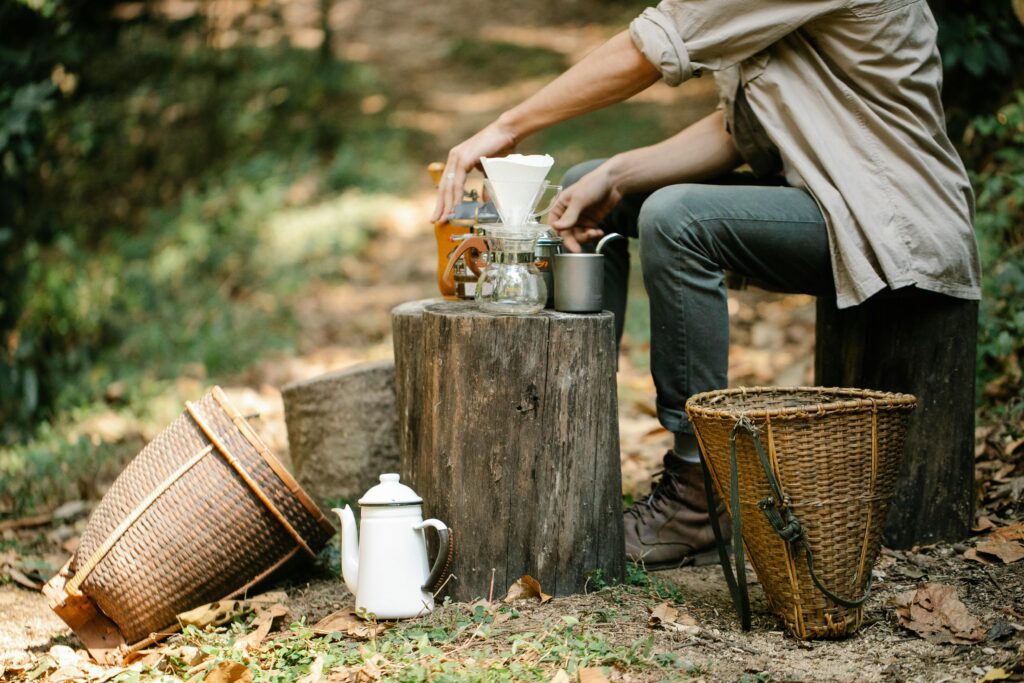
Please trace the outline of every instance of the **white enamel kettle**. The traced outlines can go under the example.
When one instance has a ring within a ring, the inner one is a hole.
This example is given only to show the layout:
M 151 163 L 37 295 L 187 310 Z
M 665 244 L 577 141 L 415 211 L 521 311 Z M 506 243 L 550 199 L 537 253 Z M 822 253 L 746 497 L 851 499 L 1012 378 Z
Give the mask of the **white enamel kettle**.
M 349 506 L 332 509 L 341 519 L 341 559 L 342 575 L 346 585 L 356 598 L 356 610 L 372 614 L 375 618 L 385 620 L 416 617 L 430 613 L 434 608 L 433 592 L 446 567 L 452 551 L 452 540 L 448 527 L 437 519 L 422 519 L 422 499 L 410 488 L 400 483 L 398 473 L 380 474 L 380 483 L 372 488 L 358 501 L 361 512 L 360 532 L 357 536 L 355 517 Z M 432 567 L 428 565 L 425 531 L 429 527 L 435 528 L 439 535 L 439 550 Z

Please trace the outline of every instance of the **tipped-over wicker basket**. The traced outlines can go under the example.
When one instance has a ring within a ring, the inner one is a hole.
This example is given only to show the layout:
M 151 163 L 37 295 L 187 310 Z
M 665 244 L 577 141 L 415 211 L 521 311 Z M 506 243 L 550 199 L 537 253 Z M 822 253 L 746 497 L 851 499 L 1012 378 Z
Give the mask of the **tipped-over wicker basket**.
M 916 404 L 915 396 L 875 391 L 810 387 L 806 388 L 752 388 L 715 391 L 695 395 L 685 404 L 715 485 L 733 516 L 733 530 L 741 529 L 742 543 L 734 545 L 740 574 L 744 544 L 771 607 L 792 633 L 803 639 L 843 637 L 855 631 L 863 621 L 863 602 L 870 587 L 871 570 L 880 550 L 882 529 L 900 466 L 908 416 Z M 733 592 L 742 615 L 745 596 L 742 584 Z M 743 621 L 749 627 L 749 611 Z
M 167 427 L 128 464 L 94 511 L 74 556 L 44 589 L 54 610 L 76 633 L 97 660 L 112 662 L 128 651 L 141 648 L 177 629 L 176 614 L 206 603 L 240 595 L 298 556 L 312 557 L 334 535 L 333 527 L 232 405 L 218 386 L 196 403 L 186 403 L 186 411 Z

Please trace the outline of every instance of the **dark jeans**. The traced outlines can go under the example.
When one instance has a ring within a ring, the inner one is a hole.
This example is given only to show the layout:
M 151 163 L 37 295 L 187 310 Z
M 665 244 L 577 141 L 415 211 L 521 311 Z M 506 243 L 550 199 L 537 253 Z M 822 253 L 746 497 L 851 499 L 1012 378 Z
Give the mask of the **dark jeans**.
M 693 433 L 683 407 L 692 394 L 727 387 L 729 324 L 724 270 L 730 271 L 777 291 L 823 295 L 835 294 L 825 222 L 813 198 L 803 190 L 790 187 L 753 185 L 753 177 L 734 173 L 715 183 L 670 185 L 648 194 L 627 195 L 601 224 L 605 232 L 617 232 L 639 240 L 640 260 L 650 306 L 651 336 L 651 370 L 656 387 L 659 422 L 673 433 Z M 606 245 L 604 304 L 616 315 L 616 333 L 621 338 L 628 291 L 630 240 L 619 240 Z M 571 168 L 561 183 L 568 187 L 602 162 L 596 159 Z

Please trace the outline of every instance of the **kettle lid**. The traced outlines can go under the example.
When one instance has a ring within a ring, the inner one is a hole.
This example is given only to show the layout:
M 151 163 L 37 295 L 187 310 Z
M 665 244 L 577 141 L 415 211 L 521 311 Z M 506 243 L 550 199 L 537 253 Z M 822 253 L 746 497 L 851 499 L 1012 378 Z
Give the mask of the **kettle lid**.
M 422 503 L 422 499 L 409 486 L 399 483 L 400 475 L 396 473 L 386 473 L 379 476 L 380 483 L 370 488 L 358 502 L 360 506 L 389 506 L 416 505 Z

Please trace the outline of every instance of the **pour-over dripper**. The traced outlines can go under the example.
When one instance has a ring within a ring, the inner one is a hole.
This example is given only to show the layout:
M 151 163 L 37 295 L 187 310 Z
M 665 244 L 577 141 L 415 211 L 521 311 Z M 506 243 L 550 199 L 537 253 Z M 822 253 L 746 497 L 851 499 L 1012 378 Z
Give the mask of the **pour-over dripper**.
M 554 162 L 553 158 L 548 155 L 530 155 L 512 154 L 504 157 L 481 157 L 480 161 L 489 182 L 488 191 L 501 217 L 501 221 L 505 226 L 512 227 L 530 222 L 537 212 L 536 207 L 547 176 Z
M 539 217 L 550 209 L 562 187 L 541 181 L 499 181 L 488 179 L 483 182 L 487 192 L 499 216 L 501 224 L 508 228 L 513 229 L 517 226 L 537 223 Z M 551 199 L 543 209 L 537 208 L 546 192 L 552 192 Z
M 552 168 L 554 161 L 550 155 L 533 155 L 511 154 L 503 157 L 481 157 L 480 161 L 486 175 L 491 180 L 526 182 L 543 182 Z

